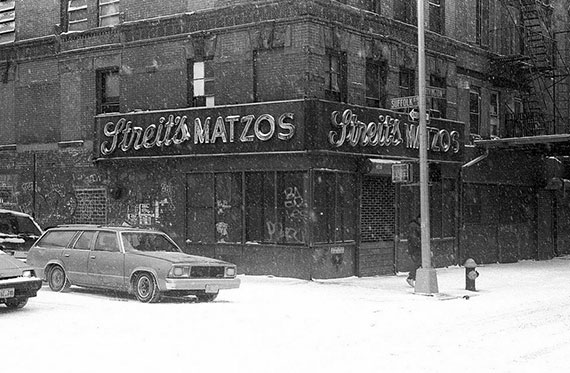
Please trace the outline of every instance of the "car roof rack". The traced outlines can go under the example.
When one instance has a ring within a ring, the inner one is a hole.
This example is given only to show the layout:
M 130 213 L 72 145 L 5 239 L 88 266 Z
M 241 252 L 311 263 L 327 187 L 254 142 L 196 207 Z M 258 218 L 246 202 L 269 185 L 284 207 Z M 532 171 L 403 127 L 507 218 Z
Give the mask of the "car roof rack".
M 61 227 L 91 227 L 98 228 L 102 227 L 102 225 L 94 224 L 63 224 L 55 226 L 58 228 Z

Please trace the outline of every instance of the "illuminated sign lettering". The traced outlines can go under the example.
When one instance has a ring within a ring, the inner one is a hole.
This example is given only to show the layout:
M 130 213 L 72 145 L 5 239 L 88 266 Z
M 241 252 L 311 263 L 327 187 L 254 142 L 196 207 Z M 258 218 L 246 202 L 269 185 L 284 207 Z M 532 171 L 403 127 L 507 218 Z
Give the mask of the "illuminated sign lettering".
M 269 114 L 263 114 L 258 116 L 248 115 L 241 117 L 237 115 L 231 115 L 224 117 L 220 116 L 213 120 L 211 116 L 204 119 L 196 118 L 189 124 L 187 116 L 180 116 L 170 115 L 159 119 L 157 124 L 150 124 L 145 128 L 133 126 L 132 121 L 122 118 L 115 122 L 107 122 L 103 128 L 103 134 L 107 139 L 101 142 L 100 150 L 102 155 L 108 155 L 119 149 L 123 151 L 168 147 L 174 145 L 179 145 L 193 140 L 194 145 L 204 144 L 229 143 L 239 142 L 243 143 L 257 141 L 265 142 L 275 138 L 281 141 L 287 141 L 293 138 L 296 130 L 293 113 L 284 113 L 277 118 Z
M 360 146 L 376 147 L 381 146 L 386 147 L 391 146 L 396 147 L 402 145 L 408 148 L 419 149 L 419 126 L 414 124 L 404 123 L 399 120 L 388 115 L 379 115 L 377 121 L 366 123 L 359 120 L 357 115 L 353 113 L 351 109 L 346 109 L 342 114 L 338 111 L 331 112 L 330 122 L 334 129 L 329 132 L 328 139 L 330 144 L 335 147 L 340 147 L 345 144 L 347 144 L 353 147 Z M 445 153 L 449 152 L 458 153 L 460 150 L 460 136 L 459 132 L 454 130 L 450 131 L 429 126 L 427 129 L 429 138 L 428 145 L 428 150 L 435 152 L 440 152 Z

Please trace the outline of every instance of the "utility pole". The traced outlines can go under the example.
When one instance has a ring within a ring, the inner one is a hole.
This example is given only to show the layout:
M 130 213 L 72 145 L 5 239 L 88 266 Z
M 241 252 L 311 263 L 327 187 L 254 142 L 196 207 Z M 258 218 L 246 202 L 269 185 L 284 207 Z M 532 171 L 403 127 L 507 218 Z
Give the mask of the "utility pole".
M 438 293 L 437 275 L 435 269 L 431 267 L 430 231 L 429 198 L 427 151 L 428 138 L 427 134 L 426 111 L 426 88 L 425 53 L 425 43 L 424 0 L 417 0 L 418 40 L 418 58 L 419 102 L 419 126 L 420 138 L 419 155 L 420 177 L 420 202 L 421 224 L 421 244 L 422 268 L 419 268 L 416 275 L 415 290 L 416 293 L 429 294 Z

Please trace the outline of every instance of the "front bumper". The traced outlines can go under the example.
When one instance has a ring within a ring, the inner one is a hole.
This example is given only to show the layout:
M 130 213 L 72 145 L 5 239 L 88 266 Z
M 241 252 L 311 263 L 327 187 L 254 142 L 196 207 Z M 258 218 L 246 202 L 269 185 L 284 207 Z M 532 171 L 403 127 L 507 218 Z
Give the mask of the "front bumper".
M 209 278 L 201 279 L 177 279 L 167 278 L 165 281 L 165 291 L 195 291 L 211 291 L 211 289 L 228 289 L 239 288 L 241 280 L 237 278 L 223 278 L 215 279 Z
M 42 287 L 42 280 L 36 277 L 27 278 L 25 277 L 15 277 L 17 278 L 3 279 L 0 280 L 0 289 L 14 289 L 14 298 L 25 298 L 34 297 L 37 295 L 37 291 Z

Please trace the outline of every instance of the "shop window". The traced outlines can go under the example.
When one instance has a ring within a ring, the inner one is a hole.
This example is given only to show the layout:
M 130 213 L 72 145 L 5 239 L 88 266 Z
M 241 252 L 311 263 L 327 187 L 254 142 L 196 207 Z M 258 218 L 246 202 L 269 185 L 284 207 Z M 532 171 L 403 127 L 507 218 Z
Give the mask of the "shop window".
M 207 60 L 196 61 L 188 60 L 188 105 L 195 107 L 212 107 L 215 105 L 214 88 L 214 78 L 213 59 L 205 59 Z
M 476 10 L 475 18 L 476 28 L 476 43 L 480 46 L 485 46 L 485 47 L 489 45 L 489 0 L 476 0 Z
M 499 108 L 499 92 L 491 92 L 490 97 L 490 104 L 489 108 L 490 120 L 490 135 L 495 137 L 499 137 L 500 132 L 499 125 L 500 127 Z
M 275 230 L 275 222 L 277 222 L 276 207 L 276 181 L 274 172 L 251 172 L 245 174 L 245 212 L 246 242 L 252 242 L 267 243 L 276 242 L 273 233 Z
M 356 184 L 355 175 L 346 173 L 338 173 L 327 171 L 316 171 L 314 174 L 314 199 L 313 208 L 314 228 L 313 230 L 314 242 L 319 243 L 350 242 L 355 241 L 356 231 L 356 210 L 354 204 L 356 200 L 356 191 L 355 186 Z
M 187 231 L 188 239 L 195 243 L 210 243 L 215 242 L 215 231 L 214 208 L 215 195 L 214 190 L 214 173 L 203 174 L 198 173 L 188 175 L 187 180 Z
M 248 172 L 246 173 L 226 173 L 190 174 L 187 178 L 187 216 L 188 238 L 193 242 L 241 243 L 245 233 L 245 242 L 254 243 L 293 244 L 303 244 L 307 242 L 308 208 L 306 197 L 308 190 L 308 178 L 306 172 Z
M 429 30 L 430 30 L 439 34 L 444 34 L 445 23 L 444 0 L 429 0 Z
M 15 6 L 15 0 L 4 0 L 0 2 L 0 44 L 14 42 L 15 40 L 15 19 L 16 15 Z
M 227 242 L 233 242 L 237 243 L 241 242 L 242 232 L 242 186 L 241 173 L 217 173 L 215 176 L 214 214 L 215 220 L 215 236 L 216 242 L 222 243 Z
M 394 16 L 396 20 L 415 25 L 417 24 L 417 0 L 394 0 Z
M 385 107 L 386 101 L 386 90 L 387 68 L 386 63 L 371 59 L 367 59 L 366 66 L 366 105 L 372 107 Z
M 436 88 L 434 93 L 441 93 L 441 97 L 429 97 L 429 101 L 430 115 L 433 118 L 446 118 L 447 105 L 446 92 L 446 78 L 431 73 L 430 78 L 430 87 Z
M 481 104 L 480 89 L 477 87 L 471 87 L 469 98 L 469 103 L 470 123 L 469 121 L 470 127 L 470 134 L 480 134 L 480 120 Z
M 67 10 L 67 31 L 80 31 L 88 29 L 88 19 L 87 0 L 69 0 Z
M 245 174 L 245 189 L 246 211 L 245 222 L 246 242 L 253 242 L 283 244 L 302 244 L 307 242 L 308 212 L 307 197 L 308 189 L 307 172 L 252 172 Z
M 105 113 L 120 112 L 120 83 L 119 68 L 110 68 L 110 69 L 97 70 L 97 114 Z
M 325 95 L 327 99 L 335 101 L 346 102 L 347 94 L 347 60 L 346 53 L 329 50 L 327 51 L 326 60 L 325 89 L 326 93 Z
M 415 96 L 415 70 L 403 67 L 401 67 L 399 74 L 399 81 L 400 97 Z
M 219 243 L 240 243 L 242 234 L 242 188 L 241 173 L 210 173 L 204 174 L 198 173 L 189 175 L 187 179 L 188 191 L 187 199 L 188 203 L 187 219 L 188 237 L 192 242 Z
M 100 27 L 116 25 L 120 23 L 120 0 L 99 0 L 99 20 L 98 24 Z

